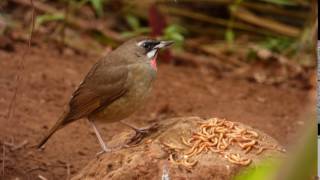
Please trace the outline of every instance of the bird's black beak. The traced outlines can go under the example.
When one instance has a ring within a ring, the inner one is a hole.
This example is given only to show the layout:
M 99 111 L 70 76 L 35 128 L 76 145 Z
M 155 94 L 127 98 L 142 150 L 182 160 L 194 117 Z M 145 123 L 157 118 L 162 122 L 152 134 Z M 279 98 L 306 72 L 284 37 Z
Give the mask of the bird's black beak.
M 160 41 L 160 43 L 153 48 L 155 49 L 159 49 L 164 48 L 170 46 L 175 42 L 172 41 Z

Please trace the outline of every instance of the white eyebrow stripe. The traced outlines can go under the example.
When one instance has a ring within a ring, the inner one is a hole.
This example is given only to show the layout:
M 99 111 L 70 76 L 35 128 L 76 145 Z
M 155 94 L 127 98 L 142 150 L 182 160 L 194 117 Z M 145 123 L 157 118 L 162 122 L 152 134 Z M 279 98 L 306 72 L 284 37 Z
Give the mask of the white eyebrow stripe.
M 150 59 L 154 57 L 157 51 L 157 49 L 154 49 L 152 50 L 147 53 L 147 57 Z
M 139 42 L 138 41 L 137 46 L 141 46 L 145 41 L 146 40 L 143 40 Z

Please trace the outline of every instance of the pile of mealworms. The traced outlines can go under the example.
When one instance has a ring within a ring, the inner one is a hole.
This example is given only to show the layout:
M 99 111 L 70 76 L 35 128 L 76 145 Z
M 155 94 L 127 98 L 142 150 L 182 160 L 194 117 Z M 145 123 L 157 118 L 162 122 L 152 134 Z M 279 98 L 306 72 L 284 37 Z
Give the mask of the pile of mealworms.
M 233 122 L 222 119 L 213 118 L 201 123 L 200 122 L 200 126 L 196 132 L 193 132 L 191 137 L 187 140 L 181 136 L 182 143 L 189 148 L 184 149 L 178 148 L 174 146 L 167 144 L 163 144 L 172 150 L 177 151 L 182 150 L 183 154 L 182 154 L 181 158 L 174 158 L 174 155 L 170 153 L 170 162 L 182 165 L 188 168 L 192 168 L 198 162 L 195 160 L 191 161 L 191 158 L 198 155 L 203 152 L 207 153 L 211 151 L 211 152 L 218 153 L 230 162 L 234 164 L 246 166 L 250 164 L 253 160 L 245 156 L 251 152 L 257 154 L 261 154 L 264 150 L 269 149 L 275 149 L 280 151 L 284 151 L 284 150 L 274 145 L 268 145 L 263 143 L 261 139 L 259 134 L 255 131 L 242 127 L 237 124 Z M 237 153 L 233 153 L 230 151 L 238 146 L 240 150 L 241 154 Z

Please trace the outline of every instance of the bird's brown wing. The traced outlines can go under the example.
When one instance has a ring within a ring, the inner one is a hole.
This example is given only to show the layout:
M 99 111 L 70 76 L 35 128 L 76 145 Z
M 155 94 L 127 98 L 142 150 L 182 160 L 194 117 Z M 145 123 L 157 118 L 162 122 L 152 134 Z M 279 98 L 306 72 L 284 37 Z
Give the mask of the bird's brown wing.
M 76 120 L 87 116 L 91 113 L 97 110 L 110 104 L 124 94 L 125 94 L 128 88 L 127 85 L 128 71 L 126 63 L 123 59 L 117 58 L 111 60 L 112 56 L 109 56 L 94 65 L 76 91 L 74 92 L 67 109 L 62 116 L 50 130 L 47 135 L 43 138 L 37 146 L 39 148 L 43 146 L 47 141 L 57 130 L 70 123 Z
M 126 64 L 121 61 L 108 61 L 108 59 L 104 59 L 106 60 L 99 61 L 91 70 L 87 75 L 76 91 L 74 92 L 69 104 L 69 111 L 64 119 L 63 125 L 73 121 L 87 116 L 100 108 L 110 104 L 117 99 L 123 95 L 127 90 L 127 86 L 128 70 Z

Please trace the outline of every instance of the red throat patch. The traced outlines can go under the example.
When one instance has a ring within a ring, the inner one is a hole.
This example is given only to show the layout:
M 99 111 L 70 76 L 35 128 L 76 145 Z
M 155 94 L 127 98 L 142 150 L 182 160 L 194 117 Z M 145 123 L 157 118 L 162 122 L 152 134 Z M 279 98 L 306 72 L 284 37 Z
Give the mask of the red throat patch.
M 157 61 L 156 63 L 157 54 L 150 62 L 151 67 L 156 71 L 157 71 Z

